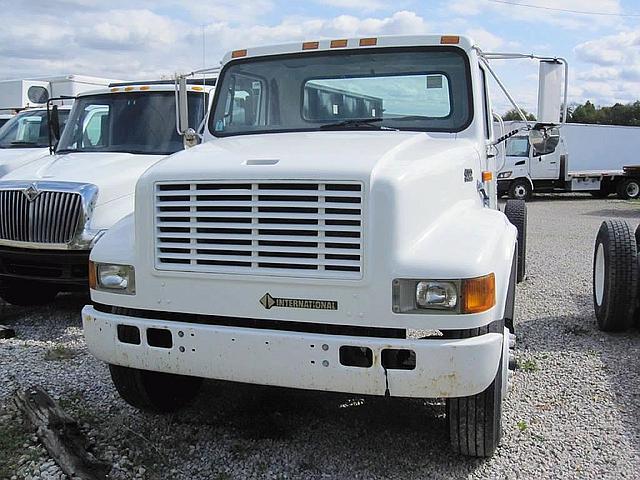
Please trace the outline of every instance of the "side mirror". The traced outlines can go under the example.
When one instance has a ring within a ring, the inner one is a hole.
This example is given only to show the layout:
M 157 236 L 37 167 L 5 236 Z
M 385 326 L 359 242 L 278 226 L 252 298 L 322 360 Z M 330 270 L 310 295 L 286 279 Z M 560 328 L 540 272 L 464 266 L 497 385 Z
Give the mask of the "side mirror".
M 183 142 L 185 149 L 187 149 L 198 145 L 199 141 L 199 137 L 196 131 L 192 128 L 187 128 L 183 134 Z
M 54 140 L 60 139 L 60 125 L 59 118 L 58 105 L 53 105 L 51 111 L 50 126 L 51 130 Z
M 537 123 L 529 132 L 529 141 L 533 149 L 533 155 L 535 156 L 546 155 L 554 152 L 559 144 L 560 138 L 559 128 L 552 124 L 545 124 Z
M 177 123 L 178 129 L 180 134 L 185 134 L 189 128 L 188 109 L 188 104 L 187 81 L 185 76 L 178 78 L 178 116 Z

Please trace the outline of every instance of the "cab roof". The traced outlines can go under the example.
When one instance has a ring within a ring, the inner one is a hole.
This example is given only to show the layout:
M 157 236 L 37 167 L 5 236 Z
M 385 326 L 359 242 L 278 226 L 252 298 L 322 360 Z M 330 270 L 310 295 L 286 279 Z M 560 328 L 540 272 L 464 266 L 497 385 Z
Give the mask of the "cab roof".
M 107 88 L 103 88 L 84 92 L 78 95 L 78 98 L 91 95 L 110 94 L 137 92 L 175 92 L 175 84 L 173 80 L 168 81 L 162 81 L 162 83 L 154 82 L 147 82 L 119 84 L 113 84 Z M 211 93 L 215 87 L 211 85 L 205 85 L 193 83 L 189 83 L 187 86 L 187 91 Z
M 355 50 L 363 48 L 405 47 L 424 46 L 455 46 L 467 51 L 474 47 L 474 43 L 469 37 L 458 35 L 398 35 L 394 36 L 359 37 L 331 39 L 290 43 L 246 48 L 229 52 L 223 57 L 222 64 L 238 59 L 253 57 L 318 51 L 341 50 Z

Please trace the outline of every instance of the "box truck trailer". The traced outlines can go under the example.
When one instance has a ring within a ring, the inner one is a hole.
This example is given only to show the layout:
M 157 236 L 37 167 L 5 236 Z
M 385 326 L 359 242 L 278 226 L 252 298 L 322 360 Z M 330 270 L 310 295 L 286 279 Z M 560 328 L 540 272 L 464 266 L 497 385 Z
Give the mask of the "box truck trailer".
M 515 285 L 524 277 L 526 209 L 523 201 L 508 201 L 505 213 L 498 209 L 495 185 L 497 138 L 493 131 L 488 78 L 495 75 L 490 62 L 522 56 L 483 53 L 471 39 L 455 35 L 336 39 L 234 50 L 224 57 L 202 144 L 173 155 L 149 168 L 136 185 L 136 210 L 109 230 L 91 252 L 90 282 L 93 305 L 83 308 L 84 335 L 90 352 L 108 364 L 119 395 L 139 409 L 174 411 L 194 397 L 203 378 L 298 388 L 395 397 L 445 398 L 452 449 L 466 455 L 490 456 L 500 441 L 502 404 L 513 365 Z M 530 127 L 534 148 L 548 155 L 558 143 L 557 129 L 551 122 Z M 191 145 L 194 134 L 189 124 L 186 80 L 179 78 L 179 127 Z M 547 76 L 542 83 L 547 94 L 563 91 L 557 76 Z M 532 57 L 551 65 L 562 74 L 566 65 L 561 59 Z M 544 116 L 559 123 L 559 102 Z
M 534 192 L 587 192 L 598 198 L 603 198 L 615 192 L 622 199 L 633 199 L 640 198 L 640 127 L 615 126 L 566 123 L 560 130 L 561 139 L 559 148 L 553 153 L 548 155 L 536 155 L 531 148 L 527 136 L 522 134 L 514 135 L 506 141 L 506 159 L 498 174 L 498 186 L 499 194 L 519 199 L 528 199 Z M 505 122 L 506 131 L 522 125 L 519 123 Z

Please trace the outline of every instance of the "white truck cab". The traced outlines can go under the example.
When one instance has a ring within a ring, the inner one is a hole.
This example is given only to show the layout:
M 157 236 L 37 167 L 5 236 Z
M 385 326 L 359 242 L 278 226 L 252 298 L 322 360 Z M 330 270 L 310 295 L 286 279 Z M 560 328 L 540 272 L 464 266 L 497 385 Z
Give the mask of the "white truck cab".
M 42 108 L 27 109 L 11 117 L 0 131 L 0 178 L 15 169 L 41 158 L 49 156 L 49 128 L 46 109 Z M 58 111 L 58 116 L 61 129 L 64 129 L 71 106 L 59 106 Z
M 440 35 L 337 39 L 238 50 L 225 55 L 202 144 L 173 155 L 151 167 L 137 182 L 135 212 L 113 226 L 91 253 L 92 305 L 83 309 L 84 332 L 89 351 L 109 365 L 114 384 L 124 399 L 138 408 L 170 412 L 194 397 L 202 378 L 299 388 L 396 397 L 446 398 L 453 449 L 474 456 L 490 456 L 500 441 L 502 400 L 507 390 L 515 285 L 519 278 L 518 259 L 524 252 L 525 204 L 510 202 L 513 225 L 497 207 L 491 106 L 487 90 L 488 64 L 470 38 Z
M 183 148 L 183 141 L 176 128 L 176 105 L 174 83 L 170 82 L 118 84 L 78 95 L 54 154 L 43 156 L 5 174 L 0 181 L 0 295 L 4 300 L 17 305 L 41 304 L 51 301 L 59 291 L 88 290 L 87 264 L 90 250 L 103 233 L 119 220 L 132 212 L 134 207 L 134 186 L 144 171 L 159 160 Z M 191 123 L 198 124 L 206 116 L 212 85 L 190 85 L 188 95 Z M 0 131 L 0 135 L 8 130 L 8 125 Z M 30 110 L 24 113 L 31 116 L 34 111 Z M 20 114 L 11 121 L 19 121 Z

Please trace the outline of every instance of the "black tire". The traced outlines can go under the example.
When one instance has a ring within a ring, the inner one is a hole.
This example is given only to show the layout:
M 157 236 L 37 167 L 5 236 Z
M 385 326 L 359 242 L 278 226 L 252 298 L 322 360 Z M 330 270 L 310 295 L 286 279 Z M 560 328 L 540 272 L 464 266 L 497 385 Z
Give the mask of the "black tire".
M 200 389 L 202 382 L 201 378 L 164 373 L 119 366 L 110 364 L 109 367 L 112 380 L 120 396 L 129 404 L 141 410 L 158 413 L 166 413 L 173 412 L 183 407 L 196 397 Z
M 598 232 L 594 249 L 593 266 L 593 301 L 598 327 L 603 331 L 621 331 L 629 328 L 633 325 L 638 295 L 638 250 L 635 237 L 627 223 L 621 220 L 607 220 L 602 223 Z
M 527 212 L 526 204 L 524 200 L 507 200 L 505 206 L 504 213 L 508 220 L 516 227 L 518 232 L 517 259 L 517 283 L 521 283 L 526 276 L 526 268 Z
M 0 283 L 0 297 L 10 304 L 18 306 L 36 306 L 48 304 L 54 301 L 58 293 L 58 289 L 51 285 L 30 281 L 6 279 Z
M 490 457 L 498 446 L 502 436 L 502 383 L 503 359 L 501 356 L 500 363 L 496 376 L 490 386 L 481 393 L 468 397 L 452 398 L 446 399 L 446 415 L 448 420 L 451 446 L 454 452 L 467 456 L 480 457 Z
M 530 182 L 525 178 L 520 178 L 512 181 L 509 187 L 509 199 L 521 200 L 526 201 L 530 199 L 532 194 L 532 188 Z
M 628 178 L 618 183 L 616 190 L 618 197 L 622 199 L 636 199 L 640 198 L 640 180 L 635 178 Z

